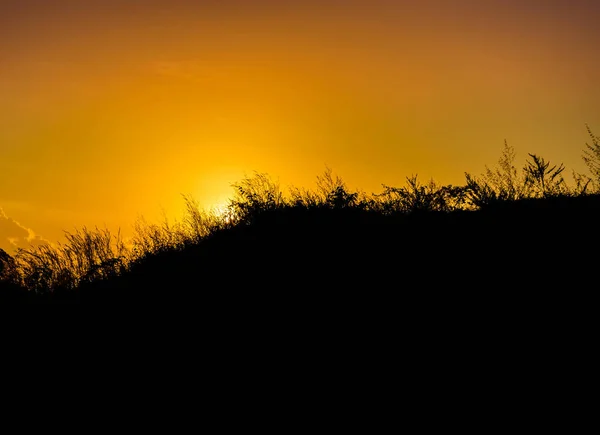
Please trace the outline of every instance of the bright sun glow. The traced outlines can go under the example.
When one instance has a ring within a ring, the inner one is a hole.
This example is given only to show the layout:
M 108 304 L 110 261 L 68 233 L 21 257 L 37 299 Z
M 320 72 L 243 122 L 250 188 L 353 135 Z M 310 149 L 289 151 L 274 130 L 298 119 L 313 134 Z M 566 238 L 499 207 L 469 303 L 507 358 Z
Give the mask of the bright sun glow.
M 209 211 L 215 215 L 218 218 L 226 223 L 231 223 L 233 218 L 231 209 L 228 206 L 228 202 L 221 202 L 216 204 L 209 208 Z

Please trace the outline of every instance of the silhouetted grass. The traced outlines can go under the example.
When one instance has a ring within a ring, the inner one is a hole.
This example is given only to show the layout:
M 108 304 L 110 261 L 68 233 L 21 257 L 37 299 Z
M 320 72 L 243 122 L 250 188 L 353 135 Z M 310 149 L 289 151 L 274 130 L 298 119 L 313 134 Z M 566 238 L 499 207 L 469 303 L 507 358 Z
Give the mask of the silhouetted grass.
M 300 307 L 310 303 L 339 304 L 347 300 L 388 299 L 392 295 L 408 300 L 434 294 L 452 298 L 485 296 L 499 301 L 509 296 L 513 302 L 537 294 L 589 288 L 594 277 L 596 257 L 589 251 L 599 245 L 595 225 L 600 215 L 600 196 L 597 163 L 600 158 L 598 140 L 588 129 L 593 141 L 583 156 L 593 176 L 573 173 L 573 187 L 564 178 L 564 165 L 555 165 L 532 153 L 520 172 L 514 165 L 515 152 L 506 142 L 497 168 L 487 168 L 479 177 L 467 173 L 465 186 L 439 185 L 432 180 L 423 184 L 416 175 L 407 177 L 405 187 L 383 186 L 383 192 L 370 194 L 353 191 L 328 169 L 318 178 L 316 190 L 291 188 L 287 196 L 267 174 L 255 173 L 233 185 L 233 196 L 224 214 L 202 210 L 194 199 L 185 195 L 186 212 L 181 222 L 149 223 L 141 219 L 134 224 L 135 234 L 129 246 L 106 230 L 85 228 L 66 235 L 66 243 L 19 250 L 13 258 L 0 251 L 1 297 L 7 301 L 40 302 L 158 302 L 213 303 L 217 301 L 242 307 L 276 303 Z

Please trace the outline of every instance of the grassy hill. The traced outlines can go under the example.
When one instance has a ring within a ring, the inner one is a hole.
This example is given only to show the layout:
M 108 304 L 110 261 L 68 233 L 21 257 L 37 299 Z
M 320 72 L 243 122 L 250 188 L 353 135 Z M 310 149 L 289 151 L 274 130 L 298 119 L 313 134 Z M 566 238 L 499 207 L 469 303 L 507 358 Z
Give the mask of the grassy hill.
M 532 154 L 521 174 L 513 166 L 514 151 L 506 145 L 498 168 L 477 177 L 466 174 L 465 186 L 441 186 L 432 181 L 422 184 L 416 176 L 408 177 L 406 186 L 399 188 L 385 186 L 382 193 L 369 195 L 350 191 L 341 179 L 328 172 L 317 178 L 317 191 L 294 189 L 286 196 L 266 174 L 257 174 L 234 185 L 234 196 L 225 215 L 203 212 L 191 198 L 185 198 L 188 212 L 180 224 L 138 225 L 133 247 L 126 247 L 121 240 L 105 231 L 84 229 L 68 236 L 68 243 L 21 251 L 13 258 L 4 253 L 2 259 L 0 298 L 5 302 L 74 303 L 175 303 L 246 307 L 278 306 L 299 309 L 318 305 L 338 308 L 430 300 L 440 306 L 478 300 L 499 307 L 520 301 L 528 304 L 594 290 L 599 236 L 595 224 L 600 221 L 600 194 L 592 177 L 575 176 L 575 186 L 569 186 L 561 174 L 564 169 Z

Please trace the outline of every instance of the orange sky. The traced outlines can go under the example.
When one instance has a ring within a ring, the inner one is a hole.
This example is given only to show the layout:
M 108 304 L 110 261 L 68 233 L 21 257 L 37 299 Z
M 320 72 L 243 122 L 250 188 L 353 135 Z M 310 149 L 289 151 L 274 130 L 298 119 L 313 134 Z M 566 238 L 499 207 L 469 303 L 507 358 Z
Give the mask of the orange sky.
M 256 171 L 269 173 L 286 188 L 290 185 L 311 188 L 327 165 L 352 188 L 380 193 L 382 184 L 401 186 L 412 173 L 441 183 L 464 184 L 464 171 L 477 175 L 497 162 L 505 139 L 515 147 L 520 166 L 529 152 L 586 173 L 580 154 L 589 140 L 584 124 L 600 135 L 600 3 L 595 0 L 357 0 L 251 1 L 113 0 L 0 0 L 0 248 L 27 247 L 34 237 L 60 242 L 64 232 L 81 226 L 119 228 L 127 236 L 137 216 L 160 221 L 163 208 L 168 215 L 179 219 L 184 205 L 180 194 L 191 194 L 207 207 L 226 200 L 232 192 L 230 184 Z

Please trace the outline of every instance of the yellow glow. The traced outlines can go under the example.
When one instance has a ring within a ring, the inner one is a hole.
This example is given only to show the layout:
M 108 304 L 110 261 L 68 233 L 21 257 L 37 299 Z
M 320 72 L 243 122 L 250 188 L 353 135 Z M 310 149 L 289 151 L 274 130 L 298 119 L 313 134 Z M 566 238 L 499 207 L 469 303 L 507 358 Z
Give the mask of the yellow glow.
M 218 220 L 227 224 L 233 222 L 233 210 L 229 206 L 229 201 L 224 203 L 216 204 L 209 208 L 210 212 L 214 214 L 214 215 Z
M 164 2 L 29 0 L 28 6 L 6 6 L 0 13 L 0 205 L 8 217 L 50 240 L 61 240 L 64 231 L 81 225 L 119 227 L 126 236 L 140 213 L 152 221 L 160 218 L 163 209 L 172 217 L 180 217 L 185 208 L 181 194 L 193 195 L 206 208 L 226 203 L 233 193 L 231 184 L 256 171 L 271 174 L 285 191 L 290 185 L 311 189 L 327 165 L 353 188 L 379 193 L 382 184 L 401 186 L 413 174 L 445 184 L 463 184 L 465 171 L 476 175 L 497 162 L 505 139 L 516 149 L 519 166 L 531 151 L 579 172 L 587 171 L 580 157 L 588 137 L 585 124 L 600 132 L 600 88 L 596 82 L 600 66 L 595 51 L 598 32 L 590 2 L 571 1 L 568 8 L 513 8 L 513 2 L 494 0 L 487 2 L 426 0 L 419 2 L 377 0 L 337 2 L 305 0 L 300 8 L 280 1 Z M 0 234 L 0 247 L 6 248 L 17 233 Z

